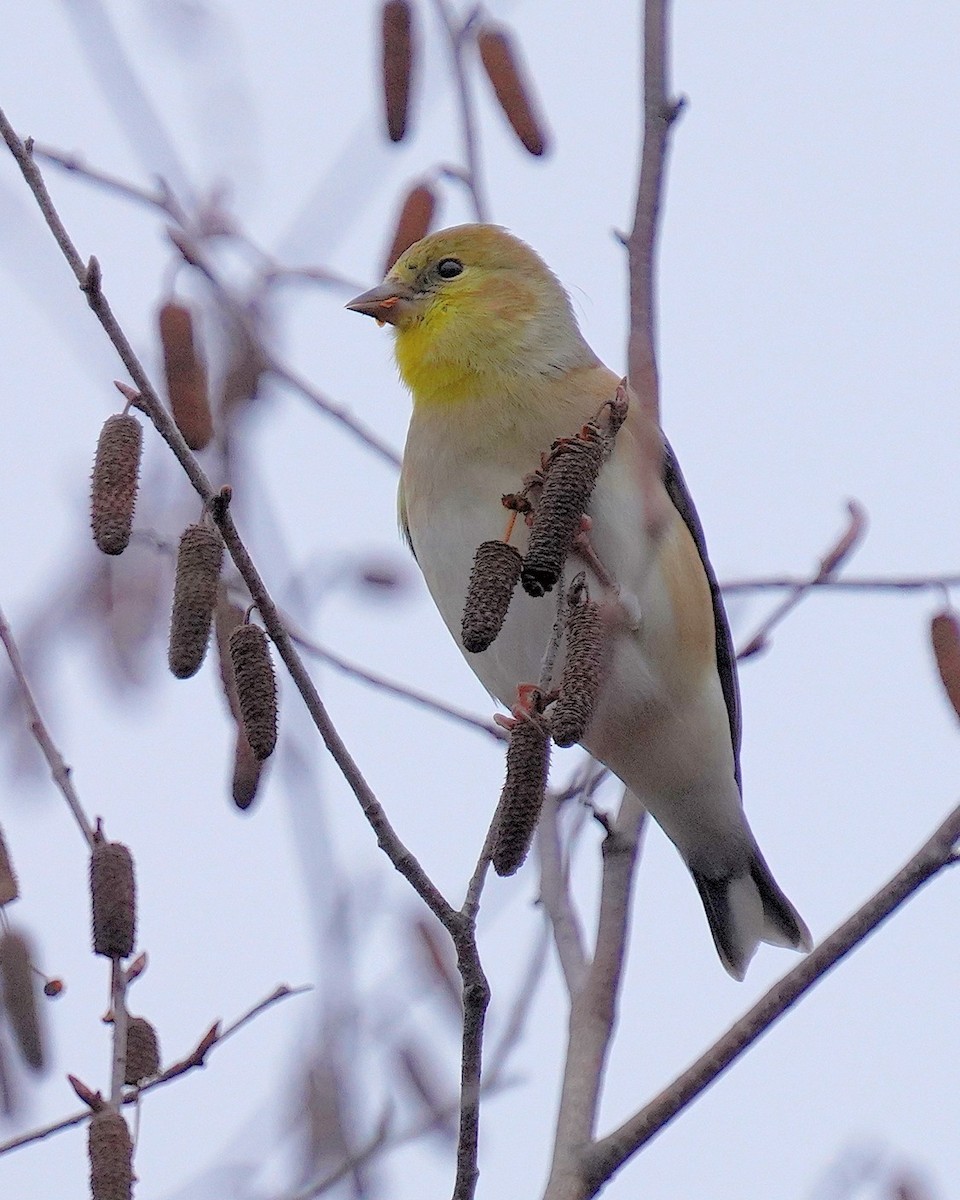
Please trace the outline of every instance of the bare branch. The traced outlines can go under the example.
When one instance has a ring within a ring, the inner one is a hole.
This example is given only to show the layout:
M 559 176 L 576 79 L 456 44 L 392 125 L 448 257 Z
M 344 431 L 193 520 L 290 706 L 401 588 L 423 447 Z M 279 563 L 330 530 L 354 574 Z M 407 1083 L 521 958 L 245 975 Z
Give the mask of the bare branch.
M 565 876 L 558 824 L 559 799 L 551 791 L 547 796 L 542 810 L 537 832 L 540 863 L 540 896 L 551 928 L 567 990 L 571 998 L 582 989 L 587 971 L 587 963 L 581 926 L 570 895 L 568 880 Z
M 466 164 L 466 169 L 446 168 L 446 174 L 463 182 L 469 191 L 473 203 L 475 218 L 479 223 L 489 220 L 486 202 L 482 190 L 477 125 L 472 95 L 467 77 L 464 56 L 465 47 L 470 36 L 474 13 L 469 13 L 464 21 L 458 21 L 454 15 L 447 0 L 434 0 L 436 9 L 446 34 L 460 110 L 461 133 Z
M 650 1103 L 606 1137 L 602 1138 L 586 1153 L 581 1190 L 573 1194 L 582 1200 L 595 1195 L 620 1167 L 701 1094 L 714 1081 L 808 991 L 924 885 L 954 859 L 956 845 L 960 838 L 960 806 L 955 808 L 908 863 L 817 948 L 777 983 L 740 1019 L 714 1045 Z
M 508 734 L 499 726 L 456 706 L 451 705 L 418 689 L 399 683 L 351 662 L 311 639 L 304 633 L 293 626 L 288 617 L 287 622 L 293 641 L 309 654 L 313 655 L 347 675 L 365 682 L 378 689 L 401 698 L 435 713 L 452 719 L 488 734 L 502 743 L 508 740 Z
M 92 850 L 94 843 L 94 829 L 83 809 L 70 777 L 70 770 L 53 741 L 33 695 L 19 650 L 2 610 L 0 610 L 0 638 L 6 650 L 18 687 L 22 701 L 27 711 L 31 731 L 50 768 L 51 773 L 88 845 Z
M 573 997 L 570 1014 L 568 1044 L 551 1171 L 544 1200 L 558 1200 L 580 1195 L 575 1189 L 582 1172 L 582 1154 L 593 1138 L 605 1062 L 614 1027 L 618 994 L 622 978 L 635 867 L 646 813 L 636 796 L 626 788 L 618 815 L 603 844 L 603 875 L 595 952 L 582 989 Z
M 848 524 L 841 535 L 822 557 L 817 569 L 811 578 L 796 585 L 791 592 L 768 616 L 737 654 L 738 659 L 744 659 L 767 648 L 771 631 L 788 616 L 813 587 L 824 584 L 832 579 L 860 543 L 866 528 L 866 512 L 856 500 L 851 500 L 847 502 Z
M 159 1075 L 142 1086 L 123 1092 L 121 1100 L 122 1105 L 136 1103 L 142 1095 L 169 1082 L 195 1068 L 203 1066 L 208 1053 L 255 1017 L 283 999 L 312 990 L 307 986 L 292 987 L 280 984 L 270 995 L 257 1003 L 222 1032 L 219 1031 L 219 1022 L 215 1023 L 200 1040 L 194 1050 L 185 1058 L 169 1067 Z M 91 1115 L 89 1103 L 84 1109 L 67 1117 L 20 1135 L 0 1144 L 0 1155 L 29 1144 L 42 1140 L 51 1135 L 81 1123 Z
M 960 574 L 935 575 L 863 576 L 809 580 L 792 576 L 764 576 L 732 580 L 720 584 L 725 595 L 733 595 L 766 590 L 794 590 L 806 588 L 856 592 L 941 591 L 960 586 Z
M 644 524 L 650 536 L 656 536 L 662 529 L 669 511 L 669 502 L 661 484 L 663 447 L 660 429 L 660 394 L 656 347 L 656 309 L 655 264 L 666 155 L 671 126 L 681 111 L 682 101 L 672 101 L 668 94 L 667 67 L 667 0 L 644 0 L 644 67 L 643 72 L 644 136 L 633 228 L 626 241 L 629 262 L 630 328 L 628 343 L 628 395 L 631 405 L 637 402 L 645 419 L 640 425 L 639 465 L 644 501 Z

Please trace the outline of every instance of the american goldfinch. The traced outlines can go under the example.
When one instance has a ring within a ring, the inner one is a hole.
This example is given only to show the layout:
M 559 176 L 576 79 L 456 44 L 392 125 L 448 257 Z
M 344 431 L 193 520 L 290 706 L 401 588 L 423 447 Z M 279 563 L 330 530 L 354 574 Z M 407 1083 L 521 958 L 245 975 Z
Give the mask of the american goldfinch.
M 462 650 L 461 619 L 473 555 L 480 543 L 503 537 L 508 516 L 500 498 L 517 490 L 555 440 L 576 434 L 617 391 L 618 377 L 602 364 L 583 338 L 562 285 L 532 248 L 497 226 L 462 225 L 429 235 L 402 254 L 383 282 L 346 306 L 393 326 L 398 370 L 414 401 L 403 461 L 399 497 L 400 522 L 440 614 Z M 646 417 L 634 404 L 603 467 L 587 510 L 590 546 L 637 615 L 612 627 L 603 689 L 582 744 L 636 794 L 679 851 L 698 889 L 719 956 L 729 973 L 740 980 L 760 941 L 805 950 L 812 946 L 808 930 L 773 878 L 743 814 L 739 770 L 740 712 L 734 652 L 720 593 L 708 561 L 701 527 L 675 457 L 666 445 L 662 481 L 668 499 L 666 524 L 654 538 L 643 520 L 644 490 L 637 464 Z M 489 649 L 465 657 L 485 687 L 509 708 L 520 685 L 536 682 L 556 614 L 556 603 L 516 590 L 501 632 Z M 530 530 L 520 519 L 510 539 L 524 553 Z M 587 568 L 590 591 L 603 594 L 600 579 Z

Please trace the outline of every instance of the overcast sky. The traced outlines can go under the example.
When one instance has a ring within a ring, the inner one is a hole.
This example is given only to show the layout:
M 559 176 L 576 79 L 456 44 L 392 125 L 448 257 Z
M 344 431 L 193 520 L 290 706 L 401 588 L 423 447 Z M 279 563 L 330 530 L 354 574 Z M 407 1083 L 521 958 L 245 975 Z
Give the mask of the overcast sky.
M 686 2 L 676 4 L 672 80 L 690 103 L 675 131 L 666 196 L 660 275 L 663 420 L 695 497 L 720 579 L 809 571 L 843 526 L 848 497 L 865 505 L 871 528 L 848 573 L 934 575 L 957 571 L 960 140 L 960 10 L 953 2 Z M 393 981 L 409 979 L 404 924 L 418 907 L 385 859 L 284 679 L 281 748 L 257 808 L 244 819 L 226 801 L 231 739 L 213 664 L 187 684 L 168 676 L 161 628 L 137 662 L 143 683 L 120 687 L 103 637 L 47 634 L 41 696 L 84 803 L 137 857 L 141 942 L 152 962 L 130 1001 L 158 1025 L 166 1061 L 187 1052 L 213 1018 L 232 1019 L 282 981 L 316 987 L 259 1018 L 198 1071 L 145 1099 L 137 1158 L 138 1200 L 195 1200 L 266 1194 L 282 1163 L 277 1136 L 296 1100 L 289 1083 L 321 1012 L 352 995 L 383 1025 Z M 18 131 L 144 186 L 159 172 L 185 194 L 225 186 L 234 216 L 253 241 L 289 265 L 324 265 L 367 287 L 378 279 L 394 212 L 410 179 L 461 154 L 453 95 L 432 6 L 421 2 L 424 58 L 411 143 L 392 148 L 382 135 L 376 75 L 376 3 L 234 0 L 45 0 L 6 6 L 0 43 L 0 103 Z M 958 880 L 946 874 L 914 899 L 607 1188 L 610 1199 L 880 1196 L 876 1184 L 844 1192 L 835 1179 L 859 1160 L 915 1171 L 945 1198 L 959 1176 L 956 1031 Z M 899 867 L 956 802 L 960 738 L 935 676 L 926 629 L 943 596 L 815 594 L 743 670 L 745 807 L 769 862 L 819 940 Z M 395 534 L 394 471 L 297 396 L 272 388 L 244 428 L 234 468 L 238 519 L 271 588 L 308 629 L 340 652 L 484 716 L 491 704 L 449 640 Z M 4 416 L 0 497 L 0 602 L 17 633 L 64 586 L 60 606 L 95 559 L 87 532 L 86 489 L 94 445 L 123 371 L 81 299 L 12 161 L 0 156 L 0 384 Z M 626 260 L 613 232 L 630 223 L 638 152 L 637 6 L 491 2 L 487 8 L 516 28 L 555 138 L 555 154 L 537 163 L 518 148 L 478 77 L 483 163 L 493 218 L 535 245 L 569 289 L 586 337 L 612 369 L 623 369 Z M 718 964 L 695 890 L 671 845 L 651 830 L 640 872 L 629 967 L 601 1122 L 605 1130 L 662 1087 L 795 961 L 764 947 L 741 985 Z M 67 978 L 67 993 L 47 1009 L 54 1068 L 30 1097 L 24 1129 L 75 1110 L 65 1073 L 107 1085 L 106 965 L 89 955 L 84 846 L 44 772 L 22 773 L 36 752 L 6 736 L 0 814 L 23 886 L 13 917 L 36 937 L 44 969 Z M 502 750 L 486 737 L 315 668 L 334 719 L 402 834 L 449 897 L 460 897 L 501 786 Z M 392 366 L 389 333 L 343 310 L 343 293 L 289 286 L 271 313 L 279 349 L 289 363 L 400 449 L 409 408 Z M 486 1105 L 480 1197 L 536 1196 L 545 1178 L 566 1016 L 552 959 L 506 1090 Z M 158 366 L 153 321 L 174 261 L 156 213 L 50 168 L 47 180 L 82 253 L 99 256 L 110 301 L 151 369 Z M 488 886 L 480 939 L 495 991 L 490 1028 L 500 1029 L 540 926 L 533 868 Z M 87 1194 L 84 1136 L 76 1129 L 0 1159 L 3 1195 L 78 1200 Z M 157 438 L 148 434 L 141 525 L 173 538 L 199 509 Z M 385 1164 L 386 1195 L 412 1200 L 449 1193 L 452 1161 L 429 1144 L 404 1149 Z M 454 1033 L 403 983 L 396 1024 L 429 1038 L 452 1085 Z M 354 586 L 352 564 L 370 556 L 402 566 L 409 584 L 390 602 Z M 370 1029 L 350 1051 L 362 1065 L 364 1119 L 373 1123 L 386 1086 Z M 598 838 L 588 829 L 577 858 L 577 888 L 588 919 L 594 908 Z M 163 605 L 170 585 L 163 562 L 145 550 L 125 565 Z M 766 595 L 730 603 L 735 635 L 745 641 L 773 600 Z M 351 880 L 347 950 L 328 934 L 341 880 Z M 443 184 L 441 224 L 470 219 L 463 193 Z M 574 769 L 577 751 L 555 756 L 556 781 Z M 223 266 L 241 280 L 251 259 L 233 252 Z

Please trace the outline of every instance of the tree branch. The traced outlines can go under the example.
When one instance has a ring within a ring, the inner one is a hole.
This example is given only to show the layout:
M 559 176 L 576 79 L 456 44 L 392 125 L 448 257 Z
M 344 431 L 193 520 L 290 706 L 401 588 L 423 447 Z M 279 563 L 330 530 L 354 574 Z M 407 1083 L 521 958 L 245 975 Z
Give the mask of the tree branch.
M 640 1111 L 586 1151 L 582 1190 L 572 1194 L 583 1200 L 596 1195 L 617 1170 L 704 1091 L 810 989 L 874 931 L 929 880 L 955 860 L 954 850 L 960 838 L 960 806 L 955 808 L 908 863 L 817 948 L 769 990 L 765 995 L 690 1067 Z
M 91 851 L 94 845 L 94 829 L 81 804 L 70 777 L 70 770 L 52 739 L 32 692 L 18 647 L 1 608 L 0 610 L 0 638 L 7 653 L 18 687 L 22 701 L 27 711 L 31 731 L 49 766 L 54 780 L 65 800 Z
M 124 1091 L 120 1103 L 131 1104 L 138 1102 L 141 1096 L 196 1068 L 204 1066 L 207 1054 L 257 1016 L 282 999 L 311 990 L 308 986 L 291 987 L 287 985 L 279 985 L 271 994 L 256 1004 L 221 1032 L 217 1021 L 205 1034 L 191 1053 L 142 1086 Z M 90 1106 L 86 1106 L 83 1110 L 39 1128 L 12 1138 L 0 1144 L 0 1155 L 40 1140 L 85 1121 L 91 1114 Z

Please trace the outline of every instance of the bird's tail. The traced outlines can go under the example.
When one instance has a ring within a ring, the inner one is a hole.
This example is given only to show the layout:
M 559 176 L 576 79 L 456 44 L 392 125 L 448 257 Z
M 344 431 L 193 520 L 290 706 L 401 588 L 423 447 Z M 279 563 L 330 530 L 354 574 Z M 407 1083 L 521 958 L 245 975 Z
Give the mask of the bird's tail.
M 774 879 L 759 850 L 754 850 L 744 872 L 713 879 L 692 870 L 692 875 L 699 892 L 718 953 L 725 968 L 735 979 L 742 980 L 748 965 L 761 941 L 806 952 L 812 949 L 812 939 L 807 927 Z

